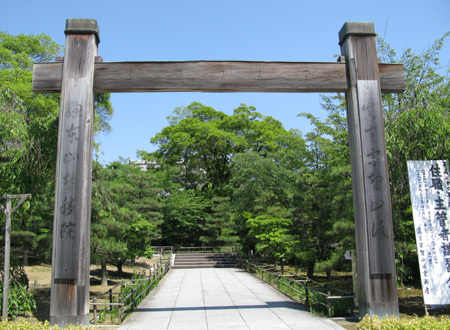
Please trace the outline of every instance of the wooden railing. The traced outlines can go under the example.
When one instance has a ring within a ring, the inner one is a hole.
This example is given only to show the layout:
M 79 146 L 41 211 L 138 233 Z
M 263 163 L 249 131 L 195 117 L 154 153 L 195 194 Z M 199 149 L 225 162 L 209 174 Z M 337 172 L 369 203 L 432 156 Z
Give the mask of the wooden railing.
M 154 252 L 154 254 L 159 254 L 160 256 L 160 260 L 165 258 L 163 257 L 167 255 L 168 254 L 170 254 L 170 256 L 173 252 L 173 246 L 151 246 Z
M 179 254 L 190 253 L 233 253 L 238 252 L 239 248 L 235 246 L 220 246 L 212 247 L 205 246 L 201 247 L 174 247 L 173 249 L 173 253 Z
M 271 266 L 259 265 L 244 258 L 239 252 L 239 248 L 234 246 L 220 247 L 190 247 L 174 248 L 170 246 L 164 247 L 152 247 L 160 256 L 160 261 L 152 267 L 151 275 L 144 278 L 125 281 L 110 289 L 98 297 L 92 299 L 91 303 L 93 316 L 91 323 L 97 325 L 99 317 L 105 315 L 110 315 L 112 319 L 117 319 L 119 326 L 127 315 L 129 315 L 168 271 L 171 265 L 171 258 L 173 253 L 213 253 L 226 252 L 238 254 L 242 268 L 260 278 L 264 281 L 286 294 L 295 300 L 305 304 L 314 312 L 325 314 L 329 316 L 343 316 L 347 314 L 353 315 L 354 305 L 353 306 L 354 293 L 331 287 L 312 280 L 308 277 L 288 272 L 278 272 Z
M 158 263 L 154 265 L 153 270 L 150 275 L 143 278 L 124 281 L 109 290 L 98 297 L 92 299 L 91 303 L 93 316 L 91 323 L 97 326 L 100 315 L 105 316 L 109 315 L 112 321 L 117 320 L 118 324 L 122 323 L 126 316 L 130 314 L 164 276 L 170 268 L 170 258 L 163 263 Z
M 258 265 L 245 260 L 241 262 L 244 269 L 260 278 L 264 281 L 291 297 L 293 299 L 302 303 L 310 307 L 311 311 L 332 316 L 336 316 L 353 315 L 354 305 L 353 303 L 354 293 L 324 285 L 305 276 L 287 272 L 278 272 L 271 266 Z

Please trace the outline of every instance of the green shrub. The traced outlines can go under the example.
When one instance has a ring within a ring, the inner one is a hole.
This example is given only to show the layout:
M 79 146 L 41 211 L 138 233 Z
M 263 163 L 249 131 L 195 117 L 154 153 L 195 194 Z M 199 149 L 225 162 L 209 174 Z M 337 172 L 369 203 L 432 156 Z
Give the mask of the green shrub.
M 324 315 L 328 315 L 328 309 L 327 305 L 328 301 L 327 301 L 326 297 L 316 292 L 310 290 L 308 294 L 309 296 L 309 305 L 311 313 L 315 314 Z
M 38 322 L 33 323 L 23 320 L 19 321 L 4 321 L 0 322 L 0 330 L 15 330 L 19 329 L 24 330 L 58 330 L 63 329 L 57 325 L 51 326 L 46 320 L 44 323 Z M 89 327 L 69 325 L 66 325 L 64 329 L 67 330 L 85 330 L 89 329 Z
M 289 281 L 287 278 L 280 277 L 273 273 L 267 271 L 262 268 L 252 266 L 250 263 L 244 261 L 243 266 L 247 271 L 254 274 L 259 278 L 283 292 L 295 300 L 305 304 L 307 303 L 306 297 L 307 293 L 304 285 L 294 282 Z M 310 311 L 314 314 L 328 316 L 328 300 L 324 295 L 308 289 L 308 300 Z M 330 301 L 331 305 L 331 316 L 335 317 L 338 316 L 347 316 L 352 311 L 353 305 L 352 299 L 333 299 Z
M 332 316 L 345 316 L 351 314 L 352 309 L 353 307 L 353 303 L 352 298 L 350 299 L 335 299 L 331 300 L 331 304 Z
M 9 291 L 8 300 L 8 313 L 13 319 L 20 315 L 25 315 L 26 313 L 30 313 L 36 309 L 36 303 L 31 292 L 28 291 L 28 278 L 23 267 L 21 266 L 14 266 L 10 271 Z M 3 273 L 0 283 L 0 302 L 4 301 L 3 300 Z
M 159 274 L 158 277 L 147 277 L 143 274 L 133 273 L 132 280 L 123 283 L 120 288 L 120 296 L 114 295 L 112 303 L 118 303 L 120 298 L 122 303 L 127 306 L 133 303 L 134 304 L 121 315 L 122 319 L 132 313 L 136 308 L 145 298 L 152 289 L 157 286 L 160 280 L 164 277 L 165 273 Z M 104 308 L 97 311 L 97 323 L 105 323 L 108 315 L 109 315 L 110 321 L 114 322 L 119 321 L 119 306 L 112 306 L 112 308 Z M 134 291 L 134 295 L 127 297 L 127 295 Z M 148 291 L 137 298 L 143 291 Z
M 358 325 L 358 329 L 371 330 L 414 330 L 418 329 L 423 330 L 450 330 L 450 318 L 446 317 L 438 318 L 429 316 L 421 317 L 410 318 L 400 319 L 393 317 L 388 318 L 380 319 L 376 316 L 371 317 L 367 315 L 361 321 Z

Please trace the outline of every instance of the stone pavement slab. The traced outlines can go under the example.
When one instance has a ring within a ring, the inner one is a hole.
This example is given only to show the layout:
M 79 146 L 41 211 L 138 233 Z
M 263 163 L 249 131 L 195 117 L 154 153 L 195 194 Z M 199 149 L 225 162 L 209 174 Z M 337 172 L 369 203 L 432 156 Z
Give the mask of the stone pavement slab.
M 120 330 L 161 329 L 206 329 L 210 330 L 229 329 L 237 330 L 252 329 L 260 330 L 267 329 L 345 329 L 328 319 L 311 314 L 306 306 L 293 301 L 264 282 L 243 270 L 234 268 L 206 268 L 202 269 L 171 269 L 159 284 L 121 326 Z

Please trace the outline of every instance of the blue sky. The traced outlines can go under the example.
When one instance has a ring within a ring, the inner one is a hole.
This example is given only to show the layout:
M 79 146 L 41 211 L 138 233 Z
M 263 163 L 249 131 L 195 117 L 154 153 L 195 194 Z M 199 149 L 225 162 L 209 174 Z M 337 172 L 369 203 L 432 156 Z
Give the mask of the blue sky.
M 373 22 L 377 33 L 401 55 L 406 48 L 410 48 L 416 53 L 421 53 L 446 32 L 450 30 L 450 0 L 419 1 L 415 0 L 368 1 L 356 0 L 324 1 L 264 0 L 222 0 L 196 1 L 192 0 L 102 1 L 37 1 L 33 0 L 5 1 L 1 4 L 0 17 L 0 29 L 11 34 L 47 34 L 60 44 L 65 42 L 64 30 L 66 18 L 93 18 L 98 21 L 100 32 L 99 54 L 106 61 L 235 60 L 284 61 L 335 61 L 335 55 L 340 53 L 338 42 L 338 32 L 346 21 L 362 21 Z M 189 105 L 194 100 L 229 114 L 242 103 L 255 106 L 258 111 L 281 121 L 286 129 L 296 128 L 306 133 L 312 129 L 305 119 L 295 116 L 301 112 L 310 112 L 322 118 L 327 116 L 320 106 L 319 94 L 201 93 L 114 93 L 111 99 L 116 113 L 111 122 L 114 130 L 109 134 L 96 137 L 101 144 L 100 162 L 107 163 L 117 160 L 118 156 L 136 158 L 136 150 L 152 151 L 155 147 L 148 141 L 167 124 L 166 118 L 176 107 Z M 450 65 L 450 39 L 440 55 L 442 65 Z

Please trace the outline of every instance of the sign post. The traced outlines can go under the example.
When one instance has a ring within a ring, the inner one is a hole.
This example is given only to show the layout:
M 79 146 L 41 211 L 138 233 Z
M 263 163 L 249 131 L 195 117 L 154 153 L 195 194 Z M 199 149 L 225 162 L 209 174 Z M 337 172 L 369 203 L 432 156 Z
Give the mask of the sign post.
M 356 249 L 358 284 L 358 302 L 360 315 L 399 316 L 394 250 L 392 217 L 387 160 L 381 98 L 380 76 L 377 57 L 375 38 L 375 32 L 373 23 L 366 23 L 346 22 L 339 33 L 341 52 L 345 57 L 348 89 L 346 93 L 347 115 L 348 120 L 353 192 L 356 241 Z
M 5 242 L 4 265 L 4 271 L 3 294 L 3 298 L 2 305 L 3 303 L 2 316 L 2 320 L 6 322 L 8 315 L 8 306 L 9 284 L 10 255 L 10 246 L 11 224 L 11 215 L 25 200 L 27 198 L 31 196 L 30 194 L 23 194 L 21 195 L 13 195 L 1 196 L 0 198 L 6 198 L 6 208 L 0 204 L 0 208 L 6 216 L 5 225 Z M 11 199 L 15 199 L 20 198 L 16 205 L 12 209 Z
M 58 324 L 63 327 L 67 324 L 89 325 L 90 234 L 92 159 L 93 148 L 94 100 L 93 84 L 94 74 L 94 65 L 99 39 L 97 21 L 90 19 L 68 19 L 66 23 L 66 35 L 65 54 L 62 73 L 61 99 L 57 156 L 56 184 L 53 236 L 52 271 L 52 282 L 50 312 L 50 324 Z

